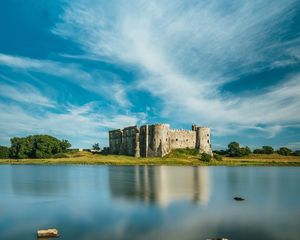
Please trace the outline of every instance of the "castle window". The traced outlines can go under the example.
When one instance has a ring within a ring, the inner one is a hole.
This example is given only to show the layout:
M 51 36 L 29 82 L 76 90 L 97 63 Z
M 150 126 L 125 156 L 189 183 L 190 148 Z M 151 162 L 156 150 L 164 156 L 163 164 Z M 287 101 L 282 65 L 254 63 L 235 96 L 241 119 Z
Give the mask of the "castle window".
M 178 141 L 177 137 L 176 140 L 177 141 Z
M 206 135 L 209 137 L 209 134 Z
M 188 139 L 185 140 L 188 141 Z
M 168 141 L 167 137 L 166 139 L 166 143 Z
M 209 143 L 209 140 L 207 140 L 207 143 Z

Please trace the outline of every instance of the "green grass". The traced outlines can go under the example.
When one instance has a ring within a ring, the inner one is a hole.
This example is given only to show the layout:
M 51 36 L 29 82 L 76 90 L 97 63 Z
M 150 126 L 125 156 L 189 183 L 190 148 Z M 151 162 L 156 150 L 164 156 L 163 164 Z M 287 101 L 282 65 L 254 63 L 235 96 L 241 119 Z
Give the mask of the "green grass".
M 190 149 L 179 149 L 162 158 L 137 158 L 129 156 L 117 155 L 106 155 L 94 154 L 87 152 L 67 153 L 68 157 L 60 158 L 38 159 L 0 159 L 0 164 L 32 164 L 41 165 L 46 164 L 50 165 L 63 164 L 92 164 L 123 165 L 159 165 L 204 166 L 300 166 L 300 156 L 283 156 L 276 154 L 267 155 L 263 154 L 252 154 L 248 156 L 239 158 L 223 157 L 223 161 L 212 160 L 211 162 L 206 162 L 199 160 L 199 156 L 198 153 Z

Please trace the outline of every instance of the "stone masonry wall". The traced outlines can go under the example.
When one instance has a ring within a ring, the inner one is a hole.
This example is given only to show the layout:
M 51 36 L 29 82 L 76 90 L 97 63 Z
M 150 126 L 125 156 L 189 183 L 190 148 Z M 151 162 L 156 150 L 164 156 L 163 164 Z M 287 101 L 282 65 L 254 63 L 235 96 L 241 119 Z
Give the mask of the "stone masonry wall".
M 144 125 L 139 128 L 136 126 L 124 128 L 123 130 L 115 130 L 109 131 L 109 148 L 111 154 L 121 154 L 139 157 L 161 157 L 171 152 L 172 149 L 187 148 L 196 148 L 202 153 L 212 154 L 210 139 L 210 128 L 193 125 L 191 130 L 171 130 L 169 124 L 155 124 L 153 125 Z

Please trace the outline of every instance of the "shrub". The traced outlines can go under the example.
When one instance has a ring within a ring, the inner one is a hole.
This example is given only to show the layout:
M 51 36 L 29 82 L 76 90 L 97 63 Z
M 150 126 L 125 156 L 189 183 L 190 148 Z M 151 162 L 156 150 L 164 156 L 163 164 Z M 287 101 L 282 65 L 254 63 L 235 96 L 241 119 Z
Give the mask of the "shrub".
M 209 162 L 212 160 L 212 156 L 206 153 L 202 153 L 200 158 L 202 161 Z
M 300 150 L 297 150 L 293 152 L 293 155 L 296 156 L 300 156 Z
M 287 156 L 292 154 L 292 150 L 288 148 L 284 147 L 281 147 L 278 151 L 277 149 L 277 153 L 281 155 Z
M 9 148 L 4 146 L 0 146 L 0 159 L 5 159 L 9 158 Z
M 215 150 L 212 152 L 219 155 L 223 155 L 223 156 L 227 154 L 227 151 L 225 150 Z
M 255 149 L 253 152 L 253 153 L 258 154 L 270 154 L 274 153 L 274 151 L 273 147 L 269 146 L 263 146 L 262 149 Z
M 214 159 L 218 161 L 222 161 L 223 159 L 221 155 L 214 153 L 213 155 Z
M 68 158 L 68 156 L 64 153 L 58 153 L 56 154 L 55 154 L 51 157 L 54 158 Z
M 262 149 L 256 149 L 252 152 L 255 154 L 262 154 L 263 153 Z

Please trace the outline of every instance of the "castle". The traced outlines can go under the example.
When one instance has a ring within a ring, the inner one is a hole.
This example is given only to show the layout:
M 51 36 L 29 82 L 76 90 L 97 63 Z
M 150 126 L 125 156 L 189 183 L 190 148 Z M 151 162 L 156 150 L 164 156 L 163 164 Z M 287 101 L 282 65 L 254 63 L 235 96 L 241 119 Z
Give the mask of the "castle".
M 113 130 L 109 131 L 109 150 L 110 154 L 117 154 L 128 155 L 138 157 L 162 157 L 171 152 L 172 149 L 189 148 L 199 149 L 199 153 L 206 153 L 212 155 L 212 152 L 210 138 L 210 128 L 192 125 L 192 130 L 180 130 L 170 129 L 170 124 L 156 124 L 152 125 L 144 125 L 140 127 L 134 126 L 127 127 L 121 130 L 122 129 Z

